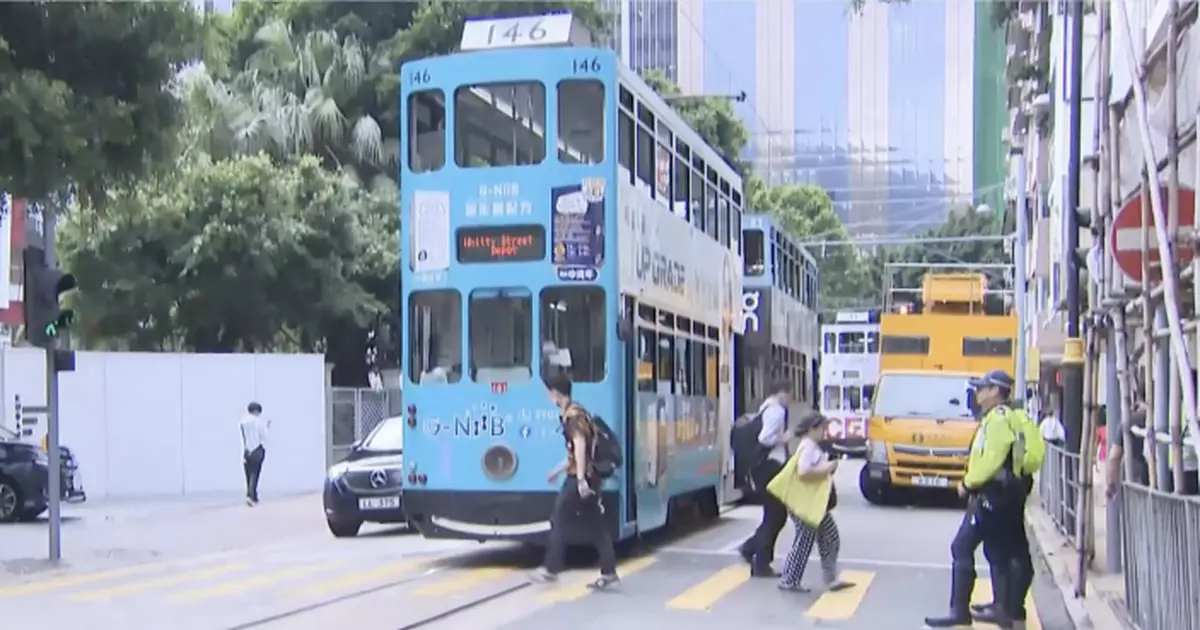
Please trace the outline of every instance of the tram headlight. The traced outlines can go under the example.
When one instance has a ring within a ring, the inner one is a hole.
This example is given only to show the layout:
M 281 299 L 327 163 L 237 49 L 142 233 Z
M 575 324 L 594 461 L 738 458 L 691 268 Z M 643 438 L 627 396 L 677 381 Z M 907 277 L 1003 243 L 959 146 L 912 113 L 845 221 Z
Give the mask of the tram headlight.
M 887 447 L 885 442 L 869 441 L 867 444 L 867 459 L 869 463 L 886 464 L 888 460 Z

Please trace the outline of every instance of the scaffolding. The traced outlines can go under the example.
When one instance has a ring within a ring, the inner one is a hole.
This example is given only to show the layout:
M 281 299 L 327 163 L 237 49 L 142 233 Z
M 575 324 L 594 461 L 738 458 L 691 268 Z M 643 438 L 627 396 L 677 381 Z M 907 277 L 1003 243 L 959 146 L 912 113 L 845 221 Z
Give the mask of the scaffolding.
M 1122 428 L 1109 439 L 1122 447 L 1122 481 L 1113 502 L 1121 517 L 1116 531 L 1109 527 L 1109 554 L 1123 561 L 1126 605 L 1131 621 L 1142 630 L 1200 630 L 1200 501 L 1195 497 L 1200 428 L 1197 424 L 1196 360 L 1200 355 L 1197 316 L 1200 311 L 1200 262 L 1193 208 L 1181 207 L 1182 191 L 1200 187 L 1200 161 L 1197 150 L 1200 93 L 1186 95 L 1191 102 L 1181 103 L 1181 84 L 1200 85 L 1200 30 L 1193 32 L 1197 11 L 1196 1 L 1163 0 L 1153 7 L 1156 13 L 1165 8 L 1165 19 L 1158 29 L 1145 3 L 1128 0 L 1088 3 L 1089 20 L 1095 24 L 1095 115 L 1092 136 L 1096 153 L 1072 165 L 1092 181 L 1091 199 L 1079 199 L 1080 211 L 1064 207 L 1067 235 L 1090 229 L 1094 244 L 1085 251 L 1067 251 L 1074 258 L 1068 283 L 1086 282 L 1086 296 L 1079 293 L 1081 333 L 1064 349 L 1064 373 L 1082 349 L 1082 400 L 1065 397 L 1063 406 L 1078 405 L 1082 412 L 1079 449 L 1068 448 L 1075 488 L 1063 495 L 1069 505 L 1061 511 L 1080 559 L 1076 576 L 1076 596 L 1086 593 L 1088 565 L 1094 555 L 1093 475 L 1097 462 L 1097 436 L 1103 407 L 1110 425 Z M 1141 232 L 1139 246 L 1117 237 L 1119 211 L 1133 212 L 1140 205 L 1140 221 L 1130 230 L 1127 215 L 1122 223 L 1126 234 Z M 1135 255 L 1140 262 L 1140 282 L 1117 264 L 1118 247 L 1127 268 Z M 1100 400 L 1100 380 L 1106 380 L 1108 399 Z M 1083 22 L 1082 6 L 1071 18 Z M 1129 91 L 1115 91 L 1128 78 Z

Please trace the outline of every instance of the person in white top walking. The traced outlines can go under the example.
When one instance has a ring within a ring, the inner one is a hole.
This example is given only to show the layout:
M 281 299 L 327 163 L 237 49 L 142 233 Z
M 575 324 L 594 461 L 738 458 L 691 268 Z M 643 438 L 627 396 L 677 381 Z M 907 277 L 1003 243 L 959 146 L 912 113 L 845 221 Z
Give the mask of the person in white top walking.
M 268 433 L 269 423 L 262 415 L 262 408 L 260 404 L 253 402 L 247 406 L 247 413 L 240 422 L 240 430 L 243 449 L 243 460 L 246 483 L 246 501 L 249 506 L 253 506 L 259 503 L 258 486 L 265 457 L 265 445 Z

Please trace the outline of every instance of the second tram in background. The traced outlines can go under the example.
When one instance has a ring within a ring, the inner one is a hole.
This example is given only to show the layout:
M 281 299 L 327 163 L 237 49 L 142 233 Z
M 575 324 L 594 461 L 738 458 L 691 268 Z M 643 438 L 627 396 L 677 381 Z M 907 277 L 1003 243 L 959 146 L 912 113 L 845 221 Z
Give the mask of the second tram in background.
M 787 235 L 777 221 L 766 215 L 745 214 L 743 218 L 744 268 L 741 311 L 745 332 L 737 341 L 735 348 L 736 381 L 735 404 L 739 415 L 755 409 L 768 394 L 769 383 L 784 379 L 793 385 L 794 410 L 815 409 L 817 405 L 819 352 L 817 302 L 819 291 L 819 275 L 816 260 L 806 249 Z
M 824 315 L 829 322 L 821 325 L 822 345 L 820 356 L 820 377 L 821 391 L 819 410 L 830 419 L 823 445 L 832 452 L 853 455 L 863 455 L 866 449 L 867 428 L 872 400 L 880 369 L 879 341 L 880 327 L 880 313 L 876 311 L 844 311 Z

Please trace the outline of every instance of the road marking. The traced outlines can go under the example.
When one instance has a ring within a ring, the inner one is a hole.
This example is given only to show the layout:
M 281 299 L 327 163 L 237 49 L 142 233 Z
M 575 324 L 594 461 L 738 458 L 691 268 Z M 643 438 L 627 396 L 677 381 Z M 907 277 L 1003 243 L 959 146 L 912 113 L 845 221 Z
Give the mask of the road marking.
M 249 564 L 242 563 L 238 564 L 229 564 L 198 571 L 165 576 L 160 578 L 115 586 L 109 588 L 85 592 L 67 598 L 74 601 L 95 601 L 108 599 L 119 596 L 134 594 L 146 591 L 164 588 L 199 580 L 218 576 L 251 568 Z
M 949 570 L 953 568 L 951 564 L 864 558 L 850 558 L 840 557 L 838 563 L 869 567 L 882 567 L 916 569 Z M 657 553 L 678 554 L 691 554 L 709 556 L 741 557 L 736 551 L 740 543 L 736 543 L 730 551 L 709 549 L 684 547 L 664 547 L 657 549 Z M 988 564 L 981 564 L 976 566 L 976 571 L 983 572 L 989 570 Z M 810 558 L 809 562 L 817 562 L 819 558 L 815 556 Z M 775 560 L 783 560 L 784 556 L 777 556 Z
M 748 567 L 741 565 L 734 565 L 725 568 L 701 582 L 689 588 L 679 595 L 667 602 L 667 607 L 672 609 L 685 610 L 706 611 L 711 609 L 718 600 L 732 592 L 750 579 L 750 572 Z
M 130 566 L 111 570 L 52 578 L 6 587 L 0 588 L 0 598 L 36 594 L 49 591 L 66 589 L 102 581 L 150 573 L 163 569 L 165 565 L 159 563 Z
M 471 569 L 449 575 L 444 579 L 416 590 L 415 594 L 419 596 L 439 596 L 456 594 L 466 591 L 483 583 L 501 578 L 516 573 L 519 569 L 508 567 L 485 567 L 483 568 Z
M 226 596 L 233 594 L 240 594 L 269 586 L 281 581 L 322 572 L 340 564 L 340 561 L 331 561 L 319 564 L 294 566 L 286 569 L 258 575 L 235 581 L 227 582 L 204 588 L 183 591 L 174 595 L 171 599 L 177 601 L 193 601 Z
M 874 572 L 858 571 L 841 571 L 840 579 L 855 585 L 838 591 L 825 591 L 806 612 L 806 616 L 813 619 L 842 620 L 850 619 L 857 611 L 865 597 L 868 589 L 875 576 Z
M 588 586 L 595 580 L 594 576 L 575 581 L 570 584 L 565 584 L 550 591 L 539 595 L 537 600 L 548 603 L 558 603 L 578 600 L 594 592 Z M 652 556 L 644 556 L 624 561 L 618 564 L 618 575 L 623 578 L 636 573 L 656 563 L 657 559 Z
M 408 559 L 376 567 L 367 571 L 346 573 L 339 576 L 297 589 L 292 592 L 292 597 L 310 599 L 316 596 L 349 589 L 415 572 L 420 569 L 427 567 L 430 563 L 429 559 L 421 560 Z

